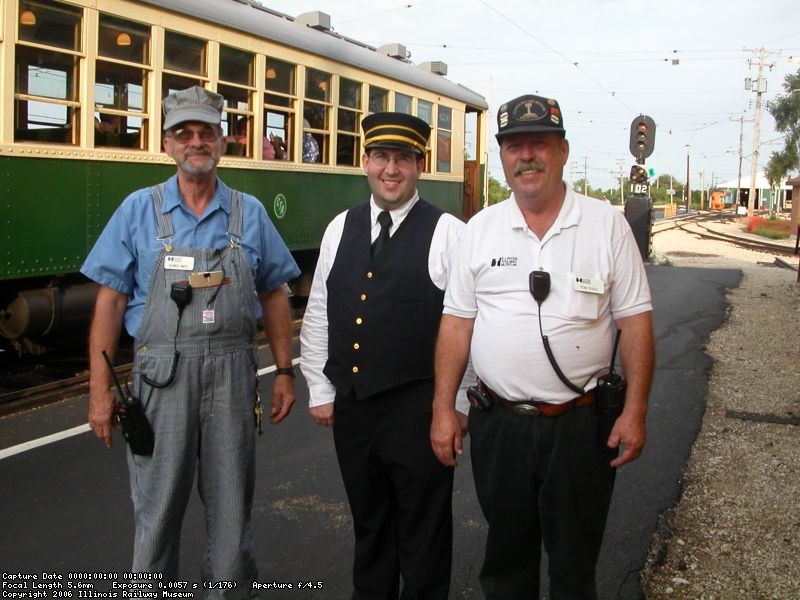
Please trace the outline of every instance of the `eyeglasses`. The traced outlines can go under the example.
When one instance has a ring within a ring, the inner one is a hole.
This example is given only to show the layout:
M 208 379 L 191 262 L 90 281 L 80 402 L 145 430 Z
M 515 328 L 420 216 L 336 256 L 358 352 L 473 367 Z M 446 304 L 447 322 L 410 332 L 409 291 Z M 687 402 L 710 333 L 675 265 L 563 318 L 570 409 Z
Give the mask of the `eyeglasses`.
M 177 141 L 183 144 L 187 143 L 194 139 L 196 133 L 198 134 L 202 142 L 214 142 L 218 140 L 220 136 L 219 132 L 215 127 L 207 126 L 199 131 L 195 131 L 187 128 L 180 128 L 173 130 L 171 136 Z
M 399 168 L 411 168 L 417 161 L 422 159 L 418 155 L 411 153 L 402 153 L 390 154 L 378 151 L 374 151 L 368 154 L 369 161 L 382 168 L 387 166 L 392 159 Z

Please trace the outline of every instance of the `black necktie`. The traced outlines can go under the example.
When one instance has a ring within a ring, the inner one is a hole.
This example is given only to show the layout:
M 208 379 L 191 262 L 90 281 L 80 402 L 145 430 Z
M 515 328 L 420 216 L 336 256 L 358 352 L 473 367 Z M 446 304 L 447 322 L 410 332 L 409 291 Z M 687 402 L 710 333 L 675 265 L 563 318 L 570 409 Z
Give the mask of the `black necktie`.
M 384 210 L 378 215 L 377 220 L 381 227 L 380 233 L 371 246 L 371 256 L 374 257 L 384 248 L 390 237 L 389 233 L 392 223 L 390 212 Z

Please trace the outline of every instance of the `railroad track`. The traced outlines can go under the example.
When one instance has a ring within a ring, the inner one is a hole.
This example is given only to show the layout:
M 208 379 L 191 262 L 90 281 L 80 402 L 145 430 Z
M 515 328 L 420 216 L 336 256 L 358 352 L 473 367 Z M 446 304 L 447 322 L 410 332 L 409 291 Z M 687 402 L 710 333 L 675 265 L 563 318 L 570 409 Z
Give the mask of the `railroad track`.
M 653 226 L 652 234 L 655 235 L 676 228 L 707 239 L 722 241 L 753 250 L 780 256 L 790 257 L 795 255 L 793 247 L 774 243 L 766 239 L 761 240 L 746 238 L 715 231 L 703 223 L 707 221 L 719 221 L 728 216 L 715 213 L 707 213 L 672 220 L 668 222 L 664 221 L 656 222 Z M 781 261 L 791 268 L 796 268 L 783 261 Z
M 70 378 L 50 382 L 40 385 L 7 393 L 0 395 L 0 417 L 24 410 L 56 402 L 79 395 L 87 393 L 89 374 L 86 372 Z M 114 368 L 121 381 L 125 380 L 131 369 L 132 365 L 128 364 Z
M 89 375 L 88 370 L 70 377 L 0 394 L 0 417 L 63 400 L 88 393 L 88 385 Z M 132 363 L 127 363 L 114 368 L 121 383 L 126 380 L 132 368 Z M 293 319 L 293 335 L 298 335 L 302 321 L 302 310 L 296 310 Z M 262 332 L 259 332 L 258 339 L 259 348 L 267 343 L 266 339 Z

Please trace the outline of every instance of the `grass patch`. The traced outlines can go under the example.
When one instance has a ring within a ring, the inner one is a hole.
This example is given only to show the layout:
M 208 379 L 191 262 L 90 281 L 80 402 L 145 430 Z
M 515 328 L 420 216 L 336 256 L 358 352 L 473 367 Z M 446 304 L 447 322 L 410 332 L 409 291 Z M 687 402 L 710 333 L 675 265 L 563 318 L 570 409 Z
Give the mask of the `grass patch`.
M 660 256 L 654 255 L 650 258 L 652 259 L 652 263 L 658 266 L 673 266 L 673 264 L 669 257 L 664 255 Z
M 779 240 L 788 238 L 790 234 L 790 222 L 785 219 L 768 219 L 758 216 L 754 216 L 747 220 L 744 229 L 746 232 L 755 234 L 766 238 Z
M 787 239 L 789 236 L 788 230 L 786 233 L 765 228 L 760 228 L 755 231 L 755 234 L 764 237 L 777 240 Z

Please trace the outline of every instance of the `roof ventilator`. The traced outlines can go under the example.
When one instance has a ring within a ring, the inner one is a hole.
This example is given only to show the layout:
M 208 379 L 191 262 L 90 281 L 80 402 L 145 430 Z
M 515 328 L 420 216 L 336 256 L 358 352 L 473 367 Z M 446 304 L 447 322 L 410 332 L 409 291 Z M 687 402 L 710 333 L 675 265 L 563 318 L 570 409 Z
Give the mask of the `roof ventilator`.
M 447 76 L 447 71 L 448 69 L 447 64 L 441 61 L 432 61 L 428 62 L 420 63 L 419 68 L 426 71 L 443 76 Z
M 330 15 L 320 11 L 314 11 L 312 12 L 304 13 L 298 16 L 294 20 L 295 23 L 322 31 L 331 31 L 332 29 Z
M 398 43 L 391 43 L 380 46 L 377 50 L 377 53 L 388 55 L 389 57 L 401 60 L 406 60 L 411 56 L 405 45 Z

